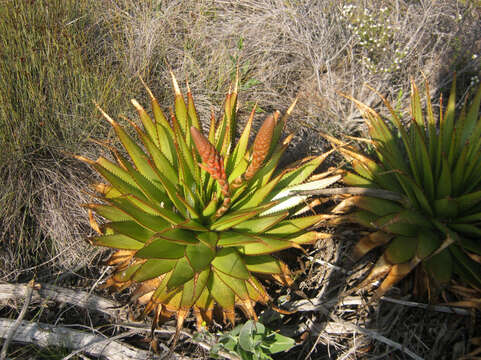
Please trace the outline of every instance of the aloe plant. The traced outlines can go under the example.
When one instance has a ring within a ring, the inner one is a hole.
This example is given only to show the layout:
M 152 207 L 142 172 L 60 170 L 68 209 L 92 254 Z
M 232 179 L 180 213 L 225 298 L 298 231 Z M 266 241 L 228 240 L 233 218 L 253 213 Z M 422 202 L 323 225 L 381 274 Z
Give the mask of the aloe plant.
M 355 245 L 353 254 L 356 260 L 375 248 L 384 247 L 384 252 L 361 287 L 365 286 L 375 279 L 385 278 L 377 290 L 377 296 L 380 296 L 414 269 L 421 265 L 431 284 L 440 285 L 449 282 L 454 273 L 474 287 L 481 288 L 481 122 L 479 115 L 481 96 L 481 87 L 477 92 L 469 108 L 466 104 L 456 116 L 456 85 L 454 80 L 445 111 L 441 110 L 439 117 L 435 117 L 429 94 L 429 88 L 426 82 L 426 107 L 423 113 L 418 87 L 412 82 L 410 118 L 403 121 L 387 100 L 381 97 L 391 116 L 386 120 L 371 108 L 352 98 L 362 112 L 368 126 L 370 138 L 361 140 L 370 150 L 370 155 L 351 144 L 328 137 L 351 164 L 351 170 L 346 170 L 343 180 L 346 185 L 366 189 L 345 199 L 333 210 L 341 216 L 336 222 L 351 222 L 360 224 L 372 230 Z
M 152 118 L 137 101 L 131 100 L 138 112 L 143 128 L 127 118 L 141 142 L 140 146 L 120 124 L 98 107 L 102 114 L 113 127 L 125 151 L 121 152 L 109 146 L 115 160 L 100 157 L 95 161 L 79 156 L 78 158 L 90 164 L 107 182 L 95 185 L 97 202 L 85 205 L 89 212 L 91 226 L 99 233 L 89 241 L 94 245 L 115 249 L 106 264 L 116 267 L 105 286 L 118 290 L 133 286 L 132 301 L 144 305 L 144 314 L 154 313 L 154 325 L 176 315 L 178 331 L 192 308 L 199 327 L 211 321 L 215 304 L 222 310 L 224 320 L 235 321 L 235 308 L 239 307 L 248 318 L 256 319 L 254 304 L 270 302 L 269 294 L 256 276 L 269 277 L 287 285 L 292 281 L 286 264 L 271 254 L 288 248 L 297 248 L 329 235 L 307 229 L 323 219 L 323 215 L 298 216 L 310 210 L 306 196 L 290 196 L 292 191 L 326 186 L 338 180 L 341 176 L 312 175 L 328 154 L 308 158 L 284 170 L 275 170 L 292 137 L 281 140 L 281 134 L 294 103 L 282 118 L 277 111 L 265 119 L 252 145 L 248 144 L 255 113 L 254 107 L 238 140 L 235 144 L 237 119 L 237 81 L 225 98 L 223 113 L 217 121 L 212 114 L 208 133 L 203 133 L 190 89 L 185 100 L 173 74 L 174 108 L 167 119 L 150 90 L 146 87 L 151 99 Z M 94 213 L 104 219 L 100 225 L 96 219 Z

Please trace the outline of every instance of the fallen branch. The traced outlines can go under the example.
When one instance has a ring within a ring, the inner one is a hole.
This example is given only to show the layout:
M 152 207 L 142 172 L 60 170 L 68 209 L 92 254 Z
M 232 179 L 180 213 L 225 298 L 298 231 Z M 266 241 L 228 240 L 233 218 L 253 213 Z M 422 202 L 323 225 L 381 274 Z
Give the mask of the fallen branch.
M 46 284 L 35 284 L 32 293 L 32 299 L 36 301 L 46 300 L 66 303 L 90 310 L 101 312 L 111 317 L 124 320 L 128 318 L 125 313 L 120 310 L 121 305 L 114 301 L 103 298 L 85 291 L 68 289 Z M 15 299 L 19 299 L 25 297 L 25 292 L 28 286 L 24 284 L 0 284 L 0 302 Z M 151 327 L 138 324 L 135 325 L 131 324 L 119 324 L 119 326 L 137 330 L 139 332 L 151 331 Z M 209 351 L 211 346 L 203 342 L 197 341 L 193 339 L 190 333 L 182 331 L 182 334 L 190 338 L 190 341 Z M 175 328 L 170 329 L 166 327 L 165 329 L 156 329 L 154 333 L 175 333 Z M 219 355 L 227 359 L 235 360 L 237 358 L 221 351 Z M 107 339 L 103 338 L 103 341 L 110 341 L 113 339 Z
M 313 311 L 319 311 L 320 309 L 325 307 L 330 308 L 334 306 L 343 307 L 343 306 L 362 305 L 366 302 L 360 297 L 350 296 L 340 299 L 329 299 L 329 300 L 313 298 L 314 299 L 304 299 L 283 304 L 283 309 L 290 311 L 306 312 Z M 419 308 L 421 309 L 465 316 L 470 316 L 471 314 L 469 310 L 462 308 L 452 306 L 436 305 L 427 304 L 391 298 L 389 297 L 383 296 L 380 300 L 406 306 Z
M 129 345 L 121 343 L 111 339 L 77 330 L 71 329 L 64 326 L 56 326 L 44 323 L 34 323 L 26 321 L 21 321 L 12 339 L 15 342 L 34 344 L 41 347 L 48 347 L 52 346 L 73 349 L 73 350 L 80 349 L 87 354 L 111 360 L 118 360 L 173 359 L 190 359 L 170 352 L 165 348 L 162 356 L 155 355 L 148 351 L 139 349 Z M 13 320 L 0 318 L 0 338 L 6 338 L 14 324 Z
M 313 190 L 307 190 L 291 191 L 292 194 L 307 195 L 331 196 L 336 195 L 361 195 L 374 197 L 398 202 L 402 203 L 406 202 L 406 198 L 398 193 L 386 190 L 378 189 L 374 189 L 358 187 L 345 187 L 341 188 L 333 188 Z
M 120 317 L 121 313 L 121 305 L 118 303 L 90 293 L 85 291 L 69 289 L 47 284 L 36 283 L 32 293 L 32 301 L 49 300 L 64 303 L 68 303 L 86 309 L 103 313 L 111 317 L 116 318 Z M 28 285 L 26 284 L 0 284 L 0 302 L 12 299 L 21 299 L 25 297 Z
M 8 347 L 14 336 L 17 330 L 26 314 L 29 305 L 31 300 L 34 286 L 34 280 L 32 279 L 26 286 L 25 297 L 25 301 L 20 313 L 18 317 L 10 328 L 6 335 L 6 339 L 3 345 L 0 355 L 0 360 L 4 360 L 6 359 Z
M 184 330 L 180 330 L 180 335 L 187 337 L 191 342 L 210 352 L 212 347 L 211 345 L 203 341 L 196 340 L 193 335 L 189 332 Z M 143 324 L 127 323 L 114 324 L 123 328 L 134 329 L 137 331 L 150 333 L 152 330 L 151 326 L 141 325 Z M 154 330 L 154 333 L 159 334 L 169 334 L 171 335 L 176 333 L 176 328 L 171 326 L 161 326 L 163 327 Z M 229 360 L 240 360 L 238 356 L 220 350 L 216 353 L 222 357 Z

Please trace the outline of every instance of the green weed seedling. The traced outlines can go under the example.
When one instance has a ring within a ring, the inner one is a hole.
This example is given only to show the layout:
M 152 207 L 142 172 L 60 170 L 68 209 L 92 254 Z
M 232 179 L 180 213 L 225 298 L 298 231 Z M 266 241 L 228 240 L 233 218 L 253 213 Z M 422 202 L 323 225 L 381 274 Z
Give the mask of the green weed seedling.
M 226 334 L 222 334 L 218 342 L 212 347 L 210 356 L 217 358 L 219 351 L 225 351 L 238 356 L 243 360 L 269 360 L 273 354 L 290 350 L 295 344 L 295 340 L 277 333 L 267 328 L 261 322 L 250 320 L 243 324 L 238 326 Z

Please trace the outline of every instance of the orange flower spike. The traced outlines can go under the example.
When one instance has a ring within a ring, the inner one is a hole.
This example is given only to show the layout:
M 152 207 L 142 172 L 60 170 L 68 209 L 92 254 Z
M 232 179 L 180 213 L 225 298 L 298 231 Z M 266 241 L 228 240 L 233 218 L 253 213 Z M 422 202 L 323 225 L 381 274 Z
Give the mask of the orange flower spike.
M 210 173 L 216 180 L 220 180 L 227 177 L 223 172 L 223 159 L 217 152 L 213 145 L 207 140 L 197 128 L 191 126 L 191 134 L 198 152 L 205 166 L 206 171 Z
M 255 139 L 253 146 L 253 151 L 252 160 L 250 164 L 245 173 L 244 178 L 247 181 L 251 179 L 260 168 L 263 162 L 269 151 L 272 138 L 276 122 L 273 115 L 269 115 L 265 120 L 258 133 Z
M 226 173 L 224 167 L 224 160 L 218 153 L 214 147 L 202 134 L 197 128 L 191 126 L 191 134 L 198 152 L 204 164 L 198 164 L 206 171 L 217 181 L 221 187 L 221 190 L 224 196 L 224 205 L 218 210 L 217 216 L 222 215 L 227 209 L 230 202 L 230 191 Z

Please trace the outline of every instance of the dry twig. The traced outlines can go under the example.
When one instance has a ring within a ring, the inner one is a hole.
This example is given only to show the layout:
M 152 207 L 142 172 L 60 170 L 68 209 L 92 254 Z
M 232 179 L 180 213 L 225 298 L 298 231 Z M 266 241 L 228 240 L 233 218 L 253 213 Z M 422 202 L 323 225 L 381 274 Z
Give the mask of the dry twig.
M 116 302 L 90 293 L 85 291 L 69 289 L 47 284 L 36 284 L 36 286 L 32 292 L 32 300 L 37 301 L 41 299 L 71 304 L 83 308 L 94 311 L 101 312 L 113 318 L 117 318 L 121 315 L 120 304 Z M 23 284 L 0 284 L 0 302 L 12 299 L 23 298 L 29 285 Z
M 35 283 L 33 278 L 26 286 L 25 295 L 25 301 L 20 313 L 18 317 L 8 331 L 5 337 L 6 339 L 3 345 L 0 355 L 0 360 L 4 360 L 6 359 L 8 347 L 21 323 L 26 314 L 29 305 L 32 297 L 32 294 Z
M 128 360 L 163 359 L 163 357 L 154 355 L 148 351 L 137 349 L 132 346 L 125 344 L 100 336 L 91 334 L 61 326 L 56 326 L 44 323 L 34 323 L 26 321 L 21 321 L 11 340 L 18 342 L 34 344 L 41 347 L 49 347 L 53 346 L 74 349 L 79 349 L 92 356 L 103 357 L 110 360 Z M 0 338 L 6 338 L 12 327 L 15 326 L 14 321 L 2 318 L 0 321 Z M 172 353 L 171 359 L 186 360 L 190 358 L 180 356 Z

